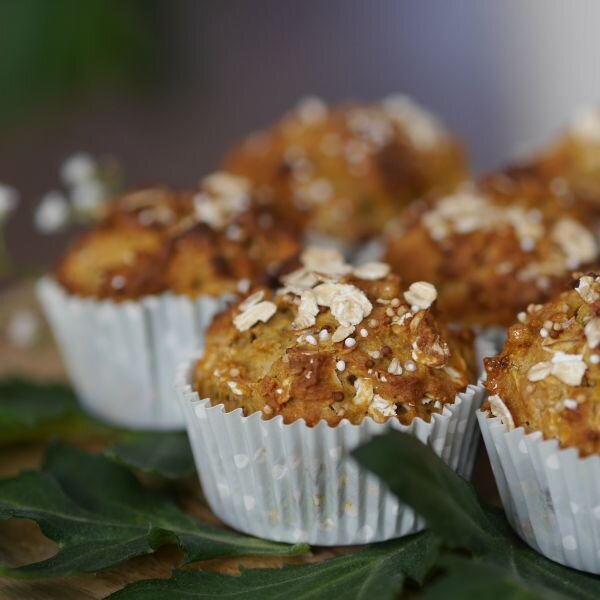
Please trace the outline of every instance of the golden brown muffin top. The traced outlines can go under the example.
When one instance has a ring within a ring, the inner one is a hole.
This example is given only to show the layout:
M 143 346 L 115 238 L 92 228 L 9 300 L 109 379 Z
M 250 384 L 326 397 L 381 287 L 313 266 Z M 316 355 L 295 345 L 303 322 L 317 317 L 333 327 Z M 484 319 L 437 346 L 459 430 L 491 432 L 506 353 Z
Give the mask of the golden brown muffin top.
M 484 360 L 488 378 L 485 384 L 492 395 L 489 399 L 491 413 L 502 418 L 509 429 L 522 426 L 528 432 L 541 431 L 546 439 L 557 438 L 563 447 L 577 447 L 583 456 L 600 452 L 600 278 L 596 272 L 578 276 L 574 283 L 574 288 L 558 295 L 545 305 L 531 305 L 518 318 L 519 322 L 510 328 L 507 341 L 501 354 Z
M 256 183 L 264 202 L 271 204 L 281 219 L 292 220 L 296 226 L 310 234 L 326 235 L 348 243 L 362 242 L 380 233 L 391 218 L 396 217 L 410 201 L 433 191 L 445 192 L 453 189 L 467 176 L 463 149 L 434 116 L 405 96 L 396 96 L 372 105 L 344 105 L 330 108 L 316 98 L 307 99 L 268 130 L 252 136 L 237 147 L 225 161 L 225 168 L 247 177 Z
M 449 321 L 482 326 L 509 326 L 518 312 L 531 303 L 543 302 L 563 286 L 572 270 L 597 261 L 599 248 L 594 232 L 596 217 L 591 205 L 570 195 L 555 193 L 546 180 L 537 176 L 533 169 L 510 169 L 489 176 L 480 183 L 467 185 L 451 195 L 413 205 L 398 225 L 390 228 L 385 258 L 406 282 L 423 278 L 435 284 L 440 294 L 439 309 Z
M 210 398 L 213 405 L 222 403 L 228 411 L 241 407 L 246 415 L 261 410 L 267 419 L 280 414 L 286 423 L 303 418 L 310 427 L 323 419 L 333 426 L 345 419 L 358 424 L 367 416 L 381 423 L 392 417 L 409 424 L 416 416 L 428 421 L 432 413 L 440 413 L 474 378 L 473 340 L 470 332 L 449 331 L 435 314 L 436 289 L 428 283 L 418 281 L 405 290 L 385 263 L 371 263 L 357 267 L 347 265 L 336 251 L 310 248 L 302 256 L 302 267 L 284 277 L 284 286 L 276 292 L 261 289 L 219 315 L 209 330 L 204 355 L 196 365 L 195 387 L 202 398 Z
M 58 265 L 55 275 L 59 283 L 69 292 L 77 295 L 118 301 L 134 299 L 168 290 L 191 296 L 202 294 L 216 296 L 248 289 L 251 281 L 276 274 L 278 267 L 300 251 L 296 236 L 276 222 L 268 209 L 255 205 L 251 184 L 242 178 L 219 172 L 205 178 L 196 192 L 178 191 L 163 187 L 147 188 L 130 193 L 110 204 L 99 223 L 80 238 Z

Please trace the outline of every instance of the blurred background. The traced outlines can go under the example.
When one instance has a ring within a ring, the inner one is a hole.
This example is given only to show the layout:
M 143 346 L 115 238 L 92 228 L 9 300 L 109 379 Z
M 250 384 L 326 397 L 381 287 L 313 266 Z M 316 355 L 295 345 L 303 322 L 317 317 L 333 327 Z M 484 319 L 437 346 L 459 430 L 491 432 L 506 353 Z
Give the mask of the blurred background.
M 478 0 L 260 0 L 0 0 L 0 182 L 18 191 L 19 207 L 5 224 L 5 240 L 13 260 L 13 274 L 50 265 L 63 250 L 69 234 L 43 235 L 34 225 L 34 213 L 42 197 L 62 185 L 59 172 L 66 157 L 83 150 L 95 157 L 116 157 L 127 185 L 162 182 L 189 187 L 215 166 L 228 147 L 240 137 L 273 120 L 302 97 L 312 93 L 332 102 L 345 99 L 371 100 L 396 91 L 407 93 L 438 113 L 466 141 L 476 173 L 489 168 L 551 136 L 578 106 L 594 104 L 600 96 L 599 36 L 600 3 L 595 0 L 506 0 L 497 3 Z

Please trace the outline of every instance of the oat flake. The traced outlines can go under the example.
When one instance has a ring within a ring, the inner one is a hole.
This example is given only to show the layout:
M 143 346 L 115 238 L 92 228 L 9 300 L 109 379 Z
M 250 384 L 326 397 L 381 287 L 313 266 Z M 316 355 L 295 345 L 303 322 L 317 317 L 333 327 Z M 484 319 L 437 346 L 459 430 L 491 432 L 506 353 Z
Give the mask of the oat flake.
M 404 297 L 408 304 L 418 310 L 425 310 L 429 308 L 437 298 L 437 290 L 432 284 L 422 281 L 411 284 L 408 290 L 404 293 Z
M 510 411 L 501 398 L 497 395 L 488 396 L 488 400 L 490 404 L 492 414 L 495 416 L 500 418 L 509 431 L 513 430 L 515 427 L 514 420 Z

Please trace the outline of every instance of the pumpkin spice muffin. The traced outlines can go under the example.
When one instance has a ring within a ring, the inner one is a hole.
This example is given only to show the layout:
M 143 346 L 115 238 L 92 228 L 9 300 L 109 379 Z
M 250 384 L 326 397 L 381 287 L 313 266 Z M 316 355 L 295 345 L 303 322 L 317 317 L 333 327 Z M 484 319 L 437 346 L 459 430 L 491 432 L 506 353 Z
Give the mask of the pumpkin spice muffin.
M 471 332 L 450 332 L 437 317 L 434 305 L 437 293 L 433 285 L 418 281 L 406 289 L 385 263 L 371 263 L 354 268 L 344 263 L 338 251 L 310 248 L 302 255 L 302 267 L 283 278 L 284 286 L 275 293 L 262 288 L 218 316 L 209 330 L 204 355 L 198 362 L 195 373 L 195 387 L 201 398 L 210 398 L 213 405 L 223 403 L 227 412 L 241 407 L 246 415 L 261 411 L 267 419 L 281 414 L 286 424 L 302 418 L 310 427 L 322 420 L 335 426 L 344 418 L 357 425 L 367 416 L 380 423 L 394 417 L 406 425 L 419 416 L 428 422 L 433 413 L 441 413 L 475 378 Z
M 70 293 L 80 296 L 119 301 L 136 299 L 168 290 L 191 296 L 202 294 L 217 296 L 246 289 L 250 281 L 268 274 L 275 274 L 278 266 L 298 253 L 299 247 L 295 236 L 275 222 L 268 210 L 254 205 L 249 181 L 224 173 L 216 173 L 204 179 L 197 193 L 177 191 L 162 187 L 145 189 L 128 194 L 110 205 L 104 217 L 96 227 L 84 235 L 65 256 L 55 271 L 56 280 Z
M 406 283 L 425 278 L 438 288 L 440 311 L 449 321 L 481 326 L 507 326 L 513 322 L 515 315 L 529 304 L 543 302 L 563 286 L 572 270 L 594 263 L 598 257 L 598 244 L 594 231 L 596 220 L 594 208 L 583 200 L 568 195 L 555 193 L 549 183 L 529 168 L 513 168 L 487 177 L 481 183 L 464 186 L 454 194 L 435 200 L 431 199 L 413 205 L 397 225 L 390 228 L 385 258 Z
M 595 272 L 577 277 L 571 290 L 561 293 L 545 305 L 530 305 L 519 317 L 519 323 L 510 328 L 507 341 L 501 354 L 496 357 L 484 359 L 488 377 L 485 385 L 492 395 L 489 400 L 492 413 L 502 419 L 509 429 L 523 426 L 526 432 L 541 431 L 545 439 L 558 439 L 562 447 L 576 447 L 582 456 L 600 454 L 600 277 Z
M 247 177 L 256 184 L 263 202 L 271 206 L 279 219 L 290 222 L 309 235 L 325 236 L 346 244 L 362 243 L 380 234 L 389 220 L 396 216 L 412 201 L 428 193 L 450 191 L 466 178 L 466 163 L 462 147 L 434 116 L 405 96 L 396 96 L 372 105 L 343 105 L 329 108 L 320 100 L 313 98 L 302 101 L 296 109 L 266 131 L 253 135 L 233 150 L 224 162 L 226 170 Z

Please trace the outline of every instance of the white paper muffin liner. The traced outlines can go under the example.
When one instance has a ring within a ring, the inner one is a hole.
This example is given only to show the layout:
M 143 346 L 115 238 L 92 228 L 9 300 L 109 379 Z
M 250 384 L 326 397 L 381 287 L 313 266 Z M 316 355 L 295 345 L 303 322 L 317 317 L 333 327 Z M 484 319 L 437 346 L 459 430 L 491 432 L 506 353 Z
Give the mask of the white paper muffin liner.
M 496 351 L 488 356 L 492 356 L 501 352 L 506 341 L 508 332 L 507 328 L 499 326 L 491 326 L 482 328 L 477 331 L 477 335 L 478 339 L 484 340 L 490 343 Z
M 173 396 L 173 379 L 176 366 L 182 361 L 198 354 L 203 348 L 206 330 L 215 314 L 225 307 L 229 297 L 202 297 L 194 299 L 168 293 L 120 303 L 81 298 L 69 294 L 51 278 L 44 278 L 37 283 L 38 296 L 52 329 L 79 400 L 86 410 L 104 420 L 119 426 L 142 429 L 181 429 L 185 423 L 177 401 Z
M 600 575 L 600 455 L 580 458 L 575 448 L 561 449 L 557 440 L 544 440 L 541 432 L 526 434 L 522 427 L 509 431 L 499 418 L 490 416 L 487 412 L 477 410 L 477 416 L 503 505 L 509 522 L 522 539 L 537 551 L 552 560 L 570 567 Z
M 211 406 L 208 399 L 201 400 L 191 385 L 196 360 L 181 365 L 177 371 L 176 383 L 197 468 L 205 496 L 211 508 L 220 519 L 233 528 L 252 535 L 272 540 L 293 543 L 303 541 L 316 545 L 351 545 L 385 540 L 413 533 L 424 528 L 424 521 L 403 504 L 373 475 L 361 469 L 348 454 L 356 447 L 391 428 L 410 433 L 429 446 L 460 474 L 468 478 L 471 474 L 478 437 L 474 413 L 481 403 L 485 392 L 481 386 L 470 385 L 465 392 L 458 395 L 454 404 L 445 407 L 442 414 L 434 414 L 429 424 L 419 418 L 407 427 L 394 420 L 380 425 L 367 417 L 360 426 L 343 420 L 337 427 L 329 427 L 325 421 L 310 429 L 302 419 L 286 425 L 281 415 L 264 421 L 260 412 L 245 417 L 240 408 L 226 413 L 223 404 Z

